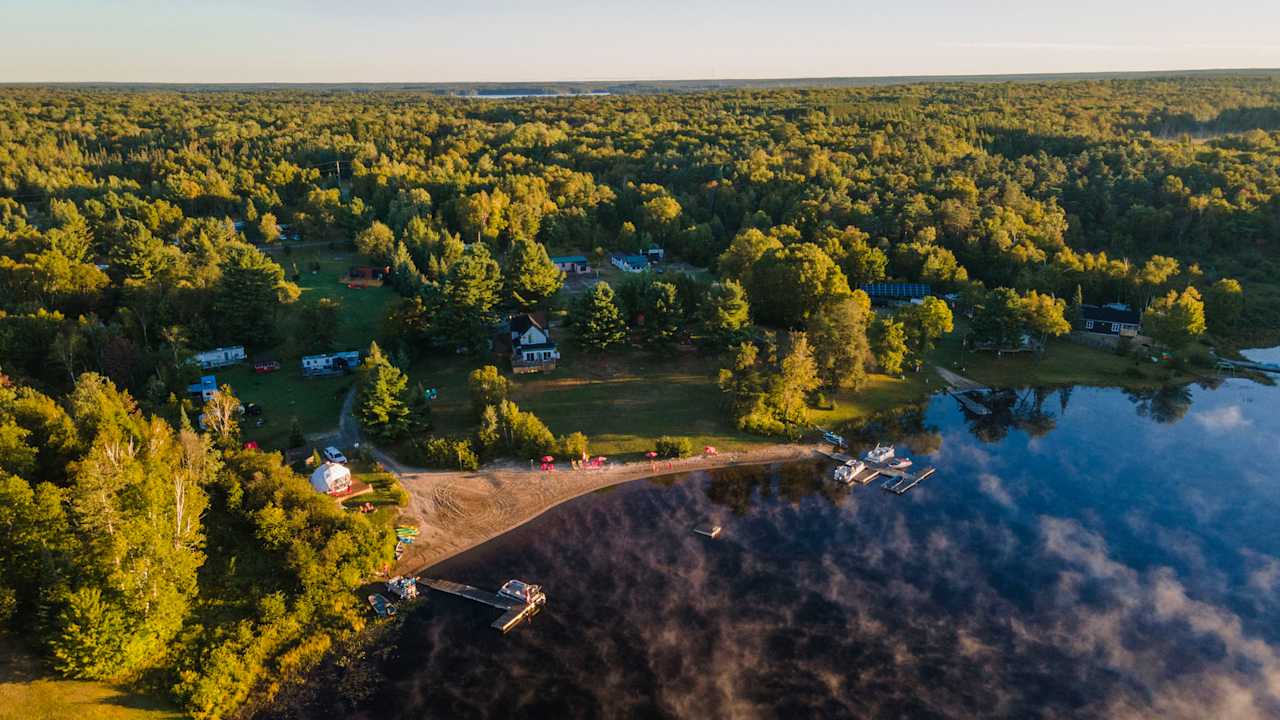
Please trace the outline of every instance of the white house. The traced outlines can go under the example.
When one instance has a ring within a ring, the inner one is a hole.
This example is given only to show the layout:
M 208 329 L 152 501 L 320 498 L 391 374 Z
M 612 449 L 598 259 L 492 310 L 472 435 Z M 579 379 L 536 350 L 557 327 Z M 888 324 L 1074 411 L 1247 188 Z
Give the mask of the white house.
M 301 361 L 304 376 L 317 376 L 342 374 L 353 370 L 360 365 L 361 360 L 359 351 L 350 351 L 321 355 L 304 356 Z
M 509 324 L 512 352 L 511 358 L 513 371 L 519 373 L 535 372 L 547 369 L 554 369 L 555 363 L 561 357 L 556 344 L 551 338 L 549 328 L 533 315 L 524 314 L 511 318 Z
M 627 273 L 639 273 L 648 269 L 649 265 L 649 258 L 645 255 L 629 255 L 615 254 L 611 256 L 611 263 L 620 270 Z
M 243 346 L 231 346 L 233 347 L 218 348 L 198 353 L 192 358 L 204 369 L 210 369 L 228 366 L 244 361 L 247 356 Z
M 644 251 L 644 254 L 648 260 L 652 263 L 663 261 L 665 258 L 665 250 L 661 247 L 655 244 Z
M 352 482 L 351 471 L 346 467 L 338 463 L 324 462 L 312 474 L 310 480 L 312 486 L 316 491 L 333 495 L 344 493 L 350 489 Z

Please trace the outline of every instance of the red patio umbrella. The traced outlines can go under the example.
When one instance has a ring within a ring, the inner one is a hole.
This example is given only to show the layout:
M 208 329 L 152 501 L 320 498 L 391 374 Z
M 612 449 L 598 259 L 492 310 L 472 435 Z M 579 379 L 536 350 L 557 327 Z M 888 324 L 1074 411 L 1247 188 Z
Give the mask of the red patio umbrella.
M 656 451 L 649 451 L 644 455 L 647 457 L 653 459 L 651 458 L 656 458 L 658 454 L 657 453 Z
M 546 455 L 541 458 L 541 462 L 545 463 L 549 463 L 554 462 L 554 457 L 550 456 L 551 455 Z

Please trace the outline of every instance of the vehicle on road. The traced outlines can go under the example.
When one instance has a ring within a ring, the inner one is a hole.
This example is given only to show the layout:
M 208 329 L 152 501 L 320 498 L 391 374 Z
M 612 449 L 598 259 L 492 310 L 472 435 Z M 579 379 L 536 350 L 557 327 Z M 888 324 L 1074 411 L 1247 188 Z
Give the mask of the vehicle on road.
M 329 462 L 341 464 L 346 464 L 348 461 L 347 457 L 337 448 L 333 446 L 329 446 L 322 450 L 322 455 L 325 460 Z

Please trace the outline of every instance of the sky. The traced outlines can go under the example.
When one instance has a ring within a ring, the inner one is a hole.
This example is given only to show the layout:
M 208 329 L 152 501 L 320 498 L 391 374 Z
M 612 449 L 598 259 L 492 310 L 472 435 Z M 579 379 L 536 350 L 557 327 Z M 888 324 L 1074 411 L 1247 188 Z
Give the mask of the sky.
M 485 0 L 343 0 L 221 0 L 0 0 L 0 82 L 107 81 L 130 82 L 417 82 L 704 79 L 993 74 L 1280 67 L 1280 0 L 1094 0 L 1013 2 L 938 0 L 694 0 L 493 2 Z

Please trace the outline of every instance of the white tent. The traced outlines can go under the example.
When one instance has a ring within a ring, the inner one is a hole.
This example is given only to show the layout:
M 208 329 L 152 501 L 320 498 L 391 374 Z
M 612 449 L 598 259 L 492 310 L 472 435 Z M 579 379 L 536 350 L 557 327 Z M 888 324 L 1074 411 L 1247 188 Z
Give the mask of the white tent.
M 319 492 L 332 494 L 346 491 L 350 488 L 352 480 L 350 470 L 341 464 L 325 462 L 312 473 L 310 480 L 312 487 Z

